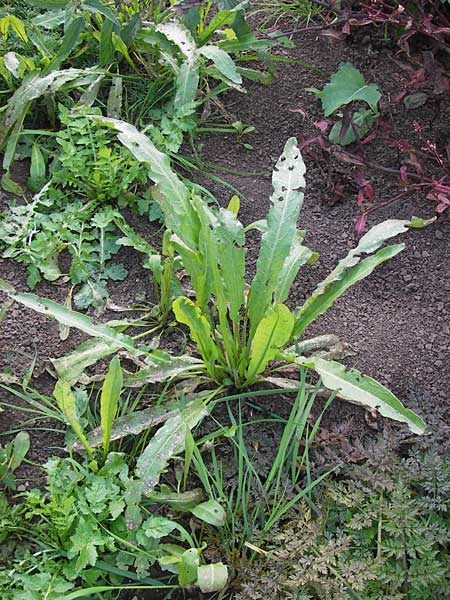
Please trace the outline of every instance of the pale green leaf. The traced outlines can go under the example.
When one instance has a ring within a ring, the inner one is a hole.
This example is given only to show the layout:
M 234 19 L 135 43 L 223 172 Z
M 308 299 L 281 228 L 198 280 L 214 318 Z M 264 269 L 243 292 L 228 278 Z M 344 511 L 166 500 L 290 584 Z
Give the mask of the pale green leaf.
M 90 339 L 79 345 L 73 352 L 56 359 L 51 358 L 50 360 L 59 378 L 67 381 L 73 384 L 79 380 L 86 368 L 95 364 L 100 360 L 116 352 L 120 346 L 112 344 L 110 341 L 101 341 L 97 339 Z
M 376 112 L 378 102 L 381 97 L 381 94 L 376 84 L 366 84 L 364 77 L 361 72 L 350 64 L 346 63 L 340 65 L 339 69 L 331 78 L 330 82 L 324 88 L 320 95 L 325 116 L 329 116 L 341 107 L 352 102 L 357 100 L 367 102 L 373 111 Z
M 195 42 L 189 30 L 179 22 L 172 21 L 164 24 L 160 24 L 155 28 L 157 32 L 162 33 L 168 40 L 176 45 L 184 56 L 187 63 L 192 65 L 197 59 L 197 50 Z
M 339 262 L 335 268 L 317 287 L 301 308 L 297 309 L 295 314 L 297 319 L 294 329 L 294 336 L 299 337 L 308 325 L 332 306 L 335 300 L 339 297 L 351 286 L 371 273 L 377 265 L 391 258 L 403 250 L 404 245 L 394 245 L 379 251 L 372 257 L 362 259 L 362 255 L 373 253 L 381 247 L 384 241 L 408 230 L 415 221 L 392 219 L 383 222 L 371 228 L 360 240 L 357 246 L 349 252 L 347 256 Z M 428 221 L 423 221 L 422 226 L 428 225 Z
M 216 526 L 222 526 L 225 524 L 226 516 L 225 510 L 223 508 L 217 501 L 211 499 L 196 506 L 190 509 L 190 512 L 199 519 L 211 525 Z
M 296 277 L 301 266 L 305 264 L 314 264 L 318 258 L 318 253 L 314 252 L 302 244 L 303 238 L 303 233 L 298 231 L 292 243 L 289 255 L 286 258 L 282 268 L 279 274 L 275 289 L 275 300 L 278 302 L 284 302 L 288 297 L 292 284 Z
M 194 582 L 197 578 L 197 571 L 199 564 L 199 551 L 195 548 L 190 548 L 184 552 L 181 556 L 181 560 L 178 564 L 178 579 L 179 583 L 182 588 L 186 587 L 189 584 Z
M 115 118 L 120 118 L 120 116 L 122 105 L 122 77 L 114 77 L 112 81 L 107 103 L 107 113 L 108 117 Z
M 413 433 L 420 434 L 425 433 L 425 425 L 422 419 L 409 409 L 405 408 L 395 395 L 380 383 L 354 369 L 346 370 L 345 366 L 335 361 L 328 361 L 318 357 L 298 358 L 299 363 L 315 370 L 321 378 L 323 385 L 329 389 L 336 391 L 339 397 L 372 409 L 376 409 L 382 416 L 407 424 Z
M 12 473 L 19 467 L 28 452 L 30 445 L 30 437 L 28 432 L 24 431 L 20 431 L 13 440 L 12 445 L 12 452 L 9 464 L 9 469 Z
M 256 267 L 256 274 L 251 285 L 248 302 L 248 312 L 251 324 L 250 339 L 252 338 L 260 321 L 268 308 L 273 302 L 278 279 L 297 235 L 297 222 L 303 201 L 303 195 L 305 166 L 295 138 L 290 138 L 286 143 L 283 153 L 278 161 L 274 170 L 272 180 L 274 192 L 271 198 L 272 205 L 267 218 L 267 229 L 262 237 L 260 250 Z
M 150 354 L 146 354 L 144 360 L 139 362 L 140 368 L 136 371 L 132 373 L 124 371 L 124 386 L 129 387 L 140 387 L 149 383 L 156 383 L 165 382 L 181 375 L 185 376 L 189 374 L 191 377 L 196 371 L 204 372 L 204 365 L 201 359 L 188 355 L 173 356 L 167 353 L 159 351 L 155 351 Z M 128 357 L 133 360 L 133 356 Z
M 308 325 L 312 323 L 318 316 L 326 312 L 343 293 L 352 286 L 372 273 L 375 268 L 379 265 L 395 256 L 404 249 L 404 244 L 398 244 L 378 250 L 374 255 L 361 259 L 359 263 L 349 266 L 340 265 L 344 261 L 341 261 L 334 271 L 324 280 L 319 284 L 314 292 L 306 301 L 303 306 L 295 311 L 296 320 L 293 332 L 293 336 L 297 338 L 301 336 Z
M 25 77 L 21 86 L 14 93 L 9 100 L 7 106 L 4 118 L 4 125 L 8 128 L 14 125 L 21 116 L 27 103 L 46 94 L 50 94 L 54 93 L 70 82 L 72 87 L 77 86 L 88 85 L 94 81 L 101 72 L 94 69 L 76 69 L 72 68 L 52 72 L 45 76 L 41 76 L 35 72 Z
M 91 318 L 85 315 L 69 309 L 53 301 L 28 293 L 16 293 L 9 290 L 0 281 L 0 290 L 6 292 L 11 299 L 48 317 L 52 317 L 67 327 L 72 327 L 81 331 L 93 337 L 100 338 L 101 341 L 111 344 L 115 349 L 124 348 L 133 355 L 139 355 L 144 352 L 135 347 L 132 338 L 116 331 L 112 328 L 105 325 L 95 324 Z
M 216 46 L 212 45 L 204 46 L 199 49 L 199 53 L 212 61 L 217 69 L 225 78 L 238 85 L 242 83 L 242 77 L 237 68 L 233 60 L 228 53 Z
M 200 589 L 204 593 L 210 593 L 219 591 L 225 588 L 228 578 L 228 571 L 227 566 L 220 562 L 212 564 L 199 566 L 197 572 L 197 583 Z
M 116 418 L 113 423 L 110 436 L 110 441 L 114 441 L 130 435 L 137 435 L 143 431 L 160 424 L 177 415 L 179 411 L 174 403 L 160 407 L 151 407 L 138 411 L 133 412 Z M 87 440 L 92 448 L 98 447 L 102 444 L 103 436 L 101 427 L 97 427 L 87 434 Z M 74 450 L 81 451 L 81 443 L 75 442 L 73 446 Z
M 186 433 L 187 428 L 191 429 L 197 425 L 207 413 L 205 406 L 202 400 L 198 399 L 189 403 L 175 416 L 169 419 L 155 434 L 137 461 L 136 474 L 140 481 L 142 492 L 144 494 L 149 494 L 154 488 L 158 484 L 161 474 L 166 468 L 170 459 L 184 450 L 184 446 Z
M 180 107 L 185 104 L 194 102 L 196 97 L 200 78 L 198 66 L 195 63 L 193 64 L 186 62 L 181 65 L 175 82 L 176 92 L 174 100 L 174 105 Z

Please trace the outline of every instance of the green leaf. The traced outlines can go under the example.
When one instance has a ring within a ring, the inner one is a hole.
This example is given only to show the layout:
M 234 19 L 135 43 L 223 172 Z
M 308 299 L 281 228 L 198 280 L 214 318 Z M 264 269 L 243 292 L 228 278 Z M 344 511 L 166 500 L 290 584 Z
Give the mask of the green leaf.
M 198 220 L 190 202 L 190 195 L 188 189 L 171 169 L 168 157 L 157 149 L 147 136 L 140 132 L 133 126 L 123 121 L 105 118 L 93 114 L 93 119 L 110 126 L 118 131 L 118 138 L 130 151 L 137 160 L 148 164 L 148 175 L 157 185 L 162 196 L 156 198 L 165 217 L 166 226 L 173 232 L 181 237 L 190 248 L 195 248 L 198 231 Z
M 351 266 L 340 266 L 343 262 L 342 260 L 333 272 L 324 280 L 323 280 L 301 308 L 295 311 L 296 322 L 294 328 L 293 335 L 296 339 L 301 336 L 308 325 L 312 323 L 318 316 L 326 312 L 334 303 L 343 294 L 352 286 L 372 273 L 375 268 L 384 262 L 394 257 L 404 249 L 404 244 L 398 244 L 381 249 L 372 256 L 360 260 L 359 264 Z
M 33 294 L 12 292 L 8 286 L 0 280 L 0 290 L 6 292 L 10 298 L 21 304 L 49 317 L 55 318 L 59 322 L 68 327 L 72 327 L 84 332 L 93 337 L 99 338 L 104 342 L 111 344 L 114 349 L 125 348 L 133 355 L 139 355 L 144 352 L 134 347 L 134 343 L 131 337 L 117 332 L 112 328 L 105 325 L 95 324 L 90 317 L 69 309 L 59 304 L 47 299 L 41 298 Z
M 140 484 L 143 494 L 150 494 L 159 481 L 162 472 L 165 470 L 170 459 L 184 450 L 185 436 L 187 428 L 191 429 L 197 425 L 207 413 L 204 403 L 200 400 L 194 400 L 186 405 L 186 407 L 175 416 L 169 419 L 156 433 L 152 438 L 137 462 L 136 473 L 140 480 Z
M 120 28 L 120 22 L 112 10 L 100 0 L 84 0 L 82 5 L 84 9 L 94 14 L 100 14 L 104 16 L 113 23 Z
M 180 68 L 176 80 L 176 94 L 174 100 L 174 105 L 180 107 L 186 104 L 194 102 L 196 97 L 200 78 L 198 65 L 194 64 L 190 64 L 185 61 Z
M 112 42 L 113 46 L 116 51 L 121 53 L 129 65 L 134 70 L 138 73 L 138 71 L 128 51 L 128 49 L 125 43 L 120 36 L 113 31 L 111 35 Z
M 218 355 L 217 347 L 212 338 L 212 333 L 210 325 L 208 321 L 201 311 L 191 300 L 184 296 L 180 296 L 173 301 L 173 311 L 178 322 L 189 326 L 191 338 L 194 340 L 205 363 L 209 369 L 214 370 L 214 363 Z
M 253 382 L 257 374 L 264 371 L 268 363 L 276 357 L 277 350 L 285 346 L 291 338 L 293 327 L 295 322 L 295 318 L 289 309 L 281 303 L 269 308 L 265 316 L 260 322 L 257 328 L 253 339 L 249 364 L 247 372 L 247 378 L 249 382 Z
M 226 519 L 226 515 L 225 511 L 221 505 L 215 500 L 211 499 L 196 506 L 190 509 L 190 512 L 199 519 L 211 525 L 216 526 L 224 526 Z
M 354 67 L 349 63 L 341 64 L 337 72 L 333 74 L 329 83 L 324 88 L 320 95 L 325 116 L 329 116 L 341 107 L 357 100 L 364 101 L 369 105 L 374 112 L 377 112 L 377 104 L 381 97 L 381 94 L 376 84 L 366 84 L 364 77 L 359 70 Z
M 22 187 L 17 182 L 13 181 L 11 177 L 9 172 L 7 172 L 2 175 L 1 180 L 1 186 L 5 191 L 18 196 L 23 196 L 24 194 Z
M 75 566 L 78 571 L 84 570 L 87 565 L 95 566 L 98 557 L 97 546 L 103 546 L 108 538 L 103 537 L 94 522 L 82 516 L 79 520 L 75 532 L 70 538 L 71 544 L 67 553 L 68 558 L 78 557 Z
M 160 24 L 155 28 L 157 32 L 162 33 L 168 40 L 176 45 L 184 56 L 187 63 L 191 65 L 195 63 L 197 59 L 197 50 L 195 42 L 189 30 L 178 22 L 173 21 L 164 24 Z
M 279 274 L 275 289 L 275 300 L 279 302 L 283 302 L 288 298 L 291 287 L 296 277 L 301 266 L 305 264 L 314 264 L 319 257 L 318 253 L 314 252 L 302 244 L 303 236 L 302 232 L 298 231 L 293 241 L 289 254 L 286 258 L 282 268 Z
M 268 307 L 272 304 L 277 287 L 278 279 L 292 247 L 297 241 L 297 221 L 303 201 L 303 196 L 305 166 L 295 138 L 290 138 L 286 143 L 283 153 L 277 163 L 272 178 L 274 192 L 271 198 L 272 206 L 268 214 L 267 223 L 267 229 L 262 237 L 260 250 L 256 267 L 256 274 L 251 284 L 248 301 L 248 312 L 251 324 L 250 335 L 251 340 Z
M 210 593 L 219 591 L 225 588 L 228 578 L 228 567 L 221 562 L 212 564 L 199 566 L 197 572 L 197 583 L 202 593 Z
M 110 363 L 108 372 L 102 387 L 100 402 L 101 425 L 102 433 L 103 452 L 105 457 L 108 453 L 114 419 L 116 415 L 119 400 L 123 382 L 121 366 L 118 358 L 114 357 Z
M 72 391 L 69 383 L 58 379 L 53 392 L 54 397 L 57 401 L 59 407 L 65 416 L 69 424 L 78 437 L 89 455 L 92 455 L 92 449 L 87 441 L 82 428 L 77 411 L 76 404 L 76 399 Z
M 360 109 L 352 116 L 352 123 L 358 126 L 358 134 L 361 140 L 368 134 L 370 129 L 378 116 L 370 109 Z M 343 146 L 354 143 L 356 138 L 352 127 L 350 125 L 341 141 L 340 137 L 342 125 L 342 120 L 341 120 L 334 124 L 329 134 L 329 138 L 332 143 L 339 144 Z
M 54 9 L 54 10 L 43 13 L 36 16 L 32 19 L 32 23 L 38 27 L 51 30 L 63 24 L 65 20 L 65 10 L 58 10 Z
M 209 46 L 204 46 L 199 49 L 199 53 L 212 61 L 219 72 L 227 79 L 236 84 L 242 84 L 242 77 L 237 68 L 233 60 L 227 52 L 216 46 L 208 45 Z
M 166 505 L 173 510 L 181 512 L 185 512 L 189 511 L 201 503 L 203 499 L 203 492 L 201 488 L 195 488 L 195 489 L 180 493 L 163 491 L 150 494 L 149 499 L 152 503 L 154 502 Z M 162 489 L 165 486 L 161 486 Z
M 194 582 L 197 578 L 197 571 L 199 564 L 199 553 L 196 548 L 192 548 L 187 550 L 181 555 L 181 559 L 178 565 L 178 579 L 179 583 L 182 588 L 186 587 L 189 584 Z
M 57 53 L 47 65 L 41 74 L 45 75 L 52 71 L 59 69 L 62 63 L 68 58 L 79 41 L 80 35 L 85 26 L 85 17 L 79 16 L 72 21 L 66 31 L 62 40 L 61 44 Z
M 112 34 L 115 30 L 114 23 L 110 20 L 106 19 L 108 20 L 104 20 L 101 30 L 99 49 L 99 63 L 101 67 L 105 67 L 113 62 L 115 50 L 112 40 Z
M 59 378 L 67 381 L 73 384 L 78 381 L 86 368 L 97 363 L 100 360 L 116 352 L 119 346 L 113 345 L 108 341 L 100 341 L 97 339 L 90 339 L 80 345 L 71 353 L 56 359 L 50 359 L 51 362 Z
M 59 9 L 66 8 L 70 1 L 71 0 L 26 0 L 30 4 L 42 8 L 46 10 L 55 10 Z
M 152 516 L 142 524 L 142 529 L 145 534 L 148 538 L 157 539 L 167 536 L 175 529 L 177 525 L 174 521 L 164 517 L 158 516 Z
M 13 441 L 12 446 L 12 454 L 10 459 L 9 468 L 10 471 L 13 472 L 19 467 L 28 452 L 30 445 L 30 437 L 28 432 L 24 431 L 20 431 L 16 436 Z
M 206 43 L 216 32 L 218 30 L 222 29 L 226 25 L 232 24 L 236 17 L 236 12 L 242 10 L 247 6 L 247 2 L 241 2 L 236 6 L 229 10 L 219 10 L 211 19 L 205 28 L 199 33 L 199 37 L 202 43 Z
M 315 370 L 320 376 L 324 386 L 331 390 L 335 390 L 339 397 L 364 406 L 378 410 L 382 416 L 401 422 L 406 423 L 413 433 L 420 434 L 425 433 L 425 425 L 422 419 L 412 411 L 404 407 L 395 395 L 378 382 L 354 369 L 346 370 L 343 364 L 333 361 L 328 361 L 318 357 L 305 358 L 300 357 L 297 362 Z
M 371 273 L 377 265 L 393 257 L 404 249 L 403 245 L 390 246 L 377 252 L 374 256 L 363 259 L 361 255 L 373 253 L 388 239 L 408 230 L 412 221 L 391 219 L 383 222 L 375 226 L 362 237 L 357 247 L 351 250 L 345 258 L 341 260 L 332 272 L 319 284 L 314 292 L 306 301 L 303 306 L 295 310 L 296 322 L 294 329 L 294 337 L 300 337 L 307 326 L 332 306 L 335 300 L 341 296 L 347 289 Z
M 37 179 L 41 179 L 45 177 L 46 173 L 46 166 L 44 157 L 39 144 L 36 140 L 32 147 L 32 152 L 30 168 L 30 177 Z

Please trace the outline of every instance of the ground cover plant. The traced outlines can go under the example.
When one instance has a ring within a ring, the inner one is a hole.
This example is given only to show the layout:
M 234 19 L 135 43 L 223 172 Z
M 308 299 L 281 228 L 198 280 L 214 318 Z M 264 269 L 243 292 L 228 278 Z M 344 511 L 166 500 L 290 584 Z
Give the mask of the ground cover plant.
M 348 468 L 340 481 L 328 482 L 316 500 L 321 505 L 319 511 L 312 511 L 308 505 L 303 506 L 297 518 L 283 524 L 268 543 L 264 536 L 260 536 L 261 548 L 268 553 L 255 555 L 255 561 L 246 568 L 247 578 L 235 598 L 256 600 L 265 597 L 314 599 L 326 597 L 332 599 L 412 598 L 421 599 L 436 597 L 448 598 L 448 543 L 449 537 L 448 514 L 448 455 L 435 447 L 425 451 L 415 450 L 401 460 L 381 442 L 368 453 L 370 457 L 361 464 Z
M 102 3 L 75 3 L 66 1 L 54 4 L 36 3 L 46 11 L 21 18 L 8 13 L 1 17 L 3 42 L 0 74 L 3 78 L 0 147 L 4 150 L 2 185 L 5 190 L 22 198 L 18 204 L 12 202 L 1 218 L 3 256 L 15 259 L 27 265 L 31 289 L 43 278 L 51 282 L 68 275 L 76 289 L 73 299 L 77 307 L 102 309 L 108 294 L 106 282 L 122 280 L 127 276 L 125 267 L 111 259 L 119 249 L 117 242 L 123 229 L 130 230 L 118 211 L 127 207 L 154 220 L 161 216 L 146 186 L 146 172 L 132 160 L 128 152 L 110 139 L 106 130 L 83 117 L 87 111 L 117 117 L 122 114 L 142 126 L 160 149 L 176 155 L 186 135 L 193 136 L 202 119 L 200 109 L 207 115 L 216 97 L 232 88 L 244 91 L 243 78 L 268 79 L 264 72 L 238 66 L 233 59 L 245 53 L 267 52 L 275 42 L 256 39 L 244 19 L 244 5 L 224 7 L 220 3 L 216 12 L 195 5 L 186 13 L 180 13 L 165 4 L 143 7 L 121 4 L 114 9 Z M 23 188 L 11 178 L 10 169 L 17 157 L 30 159 L 29 189 L 37 194 L 32 201 L 23 201 Z M 229 123 L 228 128 L 239 136 L 252 129 Z M 69 267 L 63 271 L 60 263 L 69 253 L 71 261 Z M 186 159 L 181 164 L 189 167 L 196 163 Z M 55 43 L 61 34 L 64 38 L 60 48 Z M 79 109 L 79 116 L 74 118 L 74 108 Z

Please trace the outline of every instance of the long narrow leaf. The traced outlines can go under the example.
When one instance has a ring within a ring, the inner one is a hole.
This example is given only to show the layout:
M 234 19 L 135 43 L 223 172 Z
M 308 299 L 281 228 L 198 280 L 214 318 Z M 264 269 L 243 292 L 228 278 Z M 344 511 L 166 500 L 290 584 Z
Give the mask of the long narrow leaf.
M 90 317 L 69 309 L 57 303 L 47 299 L 40 298 L 34 294 L 26 293 L 17 293 L 13 292 L 6 286 L 0 282 L 0 289 L 6 292 L 11 299 L 40 313 L 48 317 L 52 317 L 65 326 L 74 328 L 84 332 L 93 337 L 99 338 L 103 341 L 110 344 L 114 349 L 125 348 L 134 355 L 139 355 L 144 352 L 135 347 L 132 338 L 116 331 L 112 328 L 105 325 L 95 324 Z
M 74 431 L 82 444 L 89 455 L 92 455 L 92 450 L 86 438 L 81 424 L 79 418 L 76 407 L 76 399 L 71 390 L 69 383 L 59 379 L 55 386 L 53 393 L 60 409 L 66 417 L 67 421 Z
M 402 244 L 387 247 L 379 250 L 373 255 L 361 260 L 359 263 L 351 267 L 347 267 L 338 272 L 337 269 L 318 286 L 313 294 L 310 296 L 302 307 L 296 311 L 296 321 L 293 333 L 294 337 L 300 337 L 303 333 L 306 327 L 316 319 L 321 314 L 327 311 L 340 296 L 349 288 L 372 273 L 375 268 L 379 265 L 395 256 L 403 250 L 405 246 Z M 335 273 L 340 276 L 335 279 L 333 275 Z
M 264 371 L 268 363 L 275 358 L 276 351 L 288 343 L 291 337 L 294 324 L 294 316 L 286 306 L 280 303 L 275 305 L 269 309 L 257 328 L 254 336 L 247 375 L 248 380 L 250 383 L 254 381 L 256 375 Z
M 108 372 L 102 387 L 100 403 L 101 426 L 102 432 L 102 438 L 104 457 L 108 454 L 109 447 L 114 419 L 116 415 L 123 381 L 122 372 L 119 359 L 115 356 L 111 361 Z
M 262 237 L 260 251 L 257 263 L 257 271 L 250 288 L 248 304 L 248 312 L 251 326 L 250 333 L 250 341 L 253 336 L 268 307 L 273 301 L 273 297 L 279 275 L 295 241 L 297 233 L 296 225 L 303 201 L 303 195 L 305 167 L 295 138 L 290 138 L 286 144 L 283 152 L 275 167 L 272 179 L 274 190 L 271 200 L 273 205 L 269 212 L 267 220 L 267 229 Z
M 168 157 L 157 149 L 147 136 L 140 132 L 133 126 L 123 121 L 93 115 L 92 118 L 110 126 L 118 131 L 118 138 L 130 151 L 137 160 L 147 164 L 149 177 L 156 183 L 162 196 L 161 200 L 156 197 L 165 216 L 166 226 L 192 248 L 196 248 L 196 240 L 198 233 L 198 221 L 189 200 L 189 192 L 186 186 L 171 169 Z
M 85 26 L 85 17 L 79 16 L 71 22 L 65 33 L 58 51 L 51 61 L 48 63 L 43 72 L 44 75 L 58 69 L 65 60 L 69 57 L 79 40 L 81 34 Z
M 354 369 L 346 369 L 344 365 L 334 361 L 328 361 L 318 357 L 298 358 L 299 363 L 315 370 L 321 378 L 324 386 L 337 392 L 337 396 L 363 406 L 375 409 L 383 416 L 401 422 L 406 423 L 413 433 L 420 434 L 425 433 L 425 425 L 422 419 L 412 411 L 404 407 L 398 398 L 384 386 L 370 377 L 362 374 Z
M 386 240 L 406 231 L 411 227 L 425 227 L 430 221 L 414 218 L 410 221 L 406 220 L 387 220 L 375 226 L 362 237 L 357 247 L 351 250 L 345 258 L 341 260 L 332 272 L 323 280 L 301 308 L 296 311 L 297 320 L 294 330 L 294 336 L 299 337 L 307 326 L 330 307 L 338 297 L 344 293 L 348 288 L 371 273 L 376 266 L 398 254 L 405 247 L 401 245 L 390 246 L 378 252 L 373 256 L 362 260 L 362 255 L 374 253 Z

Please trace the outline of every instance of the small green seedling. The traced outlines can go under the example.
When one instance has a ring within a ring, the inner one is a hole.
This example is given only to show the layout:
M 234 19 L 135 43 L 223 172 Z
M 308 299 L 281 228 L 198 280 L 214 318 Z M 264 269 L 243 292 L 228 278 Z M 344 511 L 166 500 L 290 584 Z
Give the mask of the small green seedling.
M 349 63 L 342 63 L 337 72 L 332 75 L 331 81 L 324 86 L 323 91 L 315 88 L 306 88 L 309 92 L 313 93 L 321 99 L 324 116 L 328 117 L 336 114 L 340 118 L 332 127 L 329 136 L 331 142 L 345 146 L 355 142 L 357 136 L 361 139 L 365 137 L 379 115 L 378 104 L 381 97 L 381 92 L 376 84 L 367 84 L 361 72 Z M 361 102 L 366 105 L 353 112 L 353 107 L 355 102 Z

